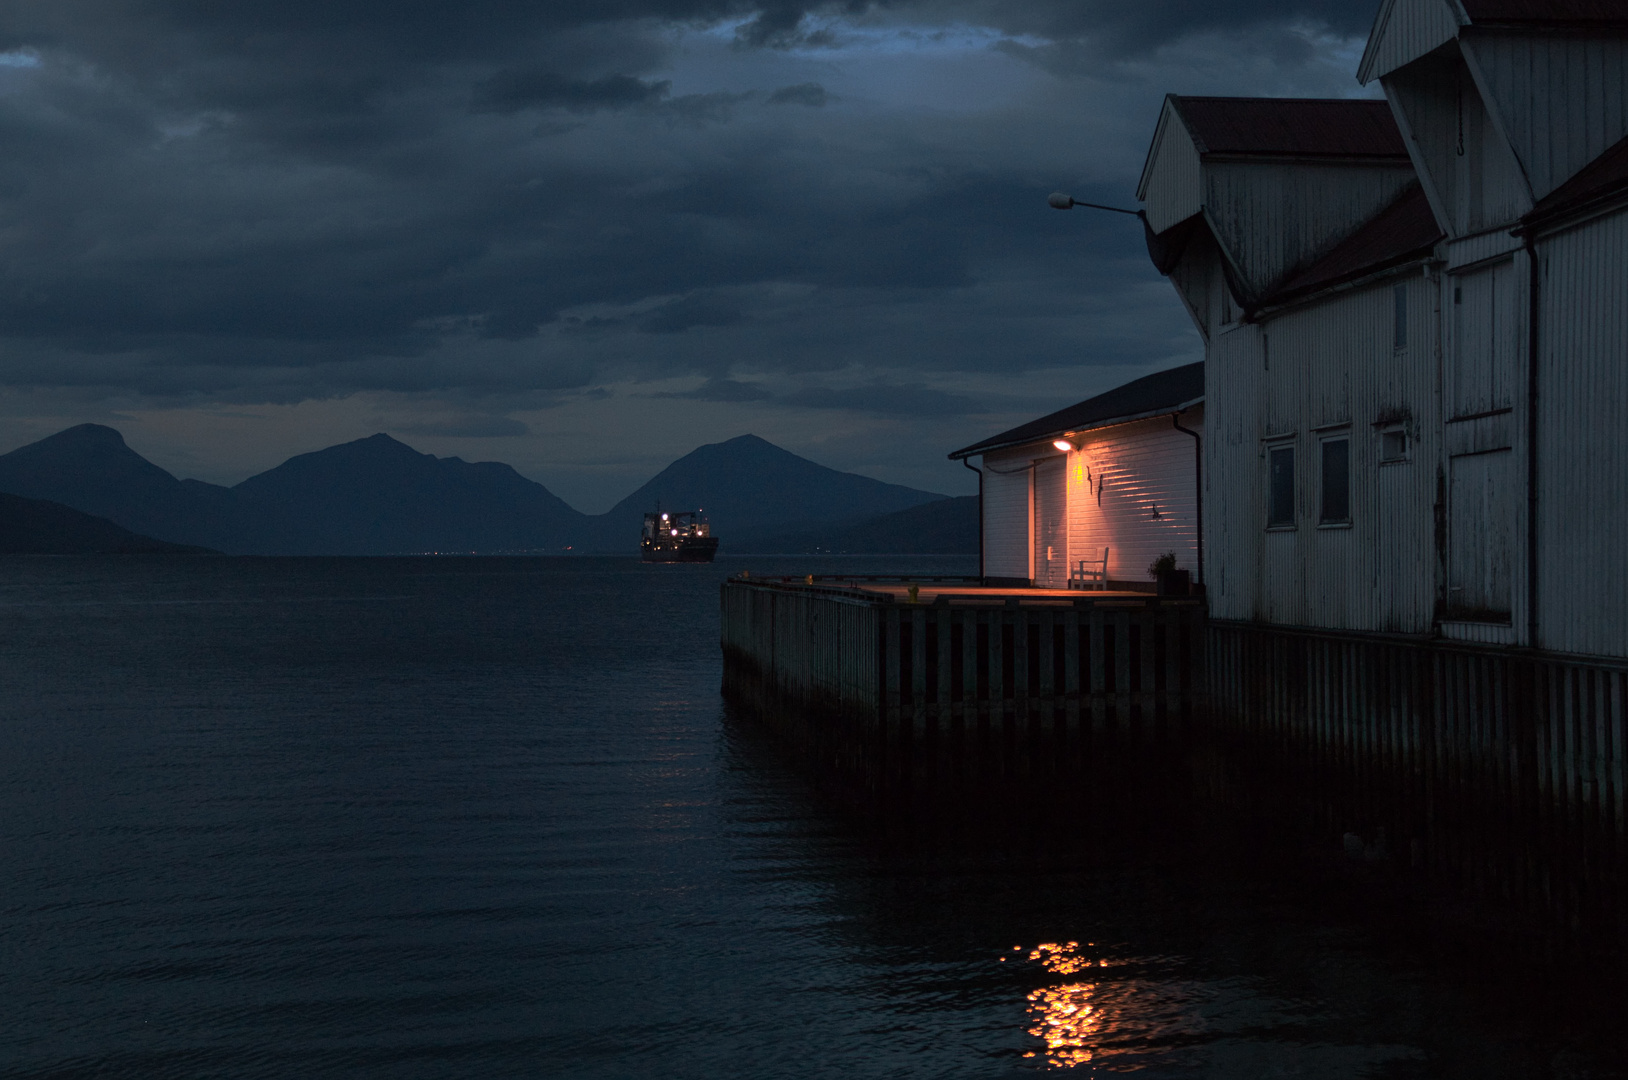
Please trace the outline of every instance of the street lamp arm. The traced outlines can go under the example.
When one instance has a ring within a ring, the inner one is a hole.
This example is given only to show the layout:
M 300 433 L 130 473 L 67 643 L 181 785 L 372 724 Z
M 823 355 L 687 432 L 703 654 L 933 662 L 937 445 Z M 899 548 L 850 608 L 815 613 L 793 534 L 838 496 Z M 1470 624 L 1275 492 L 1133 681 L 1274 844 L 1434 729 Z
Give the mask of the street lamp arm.
M 1048 198 L 1048 203 L 1052 208 L 1060 210 L 1067 210 L 1077 206 L 1099 209 L 1139 217 L 1143 217 L 1143 211 L 1126 209 L 1076 200 L 1066 193 L 1060 192 L 1054 192 Z

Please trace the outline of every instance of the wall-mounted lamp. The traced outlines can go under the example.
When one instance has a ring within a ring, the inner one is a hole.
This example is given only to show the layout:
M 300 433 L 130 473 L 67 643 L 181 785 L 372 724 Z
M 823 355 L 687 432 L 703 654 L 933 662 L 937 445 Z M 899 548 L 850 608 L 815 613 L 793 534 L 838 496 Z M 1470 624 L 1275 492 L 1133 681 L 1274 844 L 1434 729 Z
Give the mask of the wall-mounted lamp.
M 1076 200 L 1066 193 L 1060 192 L 1054 192 L 1048 196 L 1048 203 L 1052 208 L 1060 210 L 1067 210 L 1077 206 L 1092 208 L 1141 217 L 1143 212 L 1139 210 L 1132 210 Z
M 1068 440 L 1058 439 L 1053 444 L 1056 449 L 1065 453 L 1073 451 L 1075 448 Z

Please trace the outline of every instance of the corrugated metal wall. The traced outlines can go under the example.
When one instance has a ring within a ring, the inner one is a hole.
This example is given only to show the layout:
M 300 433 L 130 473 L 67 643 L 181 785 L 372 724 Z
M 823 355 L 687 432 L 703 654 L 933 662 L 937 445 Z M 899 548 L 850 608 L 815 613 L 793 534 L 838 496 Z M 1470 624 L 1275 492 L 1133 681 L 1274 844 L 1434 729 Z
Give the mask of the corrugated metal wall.
M 1005 452 L 984 456 L 984 572 L 987 576 L 1030 579 L 1031 455 L 1026 452 Z
M 1383 82 L 1414 161 L 1438 217 L 1448 234 L 1460 237 L 1511 220 L 1532 208 L 1531 194 L 1517 158 L 1486 109 L 1469 70 L 1455 50 L 1445 50 L 1385 77 Z
M 1526 638 L 1526 566 L 1525 381 L 1522 376 L 1525 367 L 1528 284 L 1526 256 L 1519 253 L 1443 276 L 1444 343 L 1442 436 L 1447 481 L 1445 635 L 1459 639 L 1511 645 Z
M 1415 177 L 1409 163 L 1367 167 L 1350 164 L 1209 162 L 1203 168 L 1205 207 L 1220 238 L 1247 279 L 1262 292 L 1294 268 L 1327 250 L 1393 201 Z
M 1182 299 L 1205 341 L 1210 339 L 1212 323 L 1219 321 L 1223 292 L 1227 288 L 1220 267 L 1220 250 L 1206 230 L 1190 240 L 1186 254 L 1170 273 L 1169 279 Z
M 1628 133 L 1628 40 L 1585 35 L 1480 32 L 1456 46 L 1422 55 L 1457 33 L 1442 0 L 1398 0 L 1371 47 L 1368 64 L 1375 74 L 1410 56 L 1422 57 L 1385 77 L 1386 89 L 1449 241 L 1433 278 L 1415 271 L 1264 316 L 1260 325 L 1224 325 L 1196 288 L 1216 267 L 1184 266 L 1176 282 L 1207 332 L 1206 551 L 1211 611 L 1216 618 L 1346 630 L 1423 634 L 1600 656 L 1628 657 L 1628 577 L 1614 568 L 1628 522 L 1628 459 L 1622 415 L 1628 396 L 1628 211 L 1593 220 L 1541 239 L 1537 479 L 1537 641 L 1530 641 L 1528 562 L 1528 255 L 1508 233 L 1532 205 Z M 1205 208 L 1248 276 L 1266 281 L 1353 218 L 1371 213 L 1388 175 L 1207 161 L 1202 168 Z M 1330 439 L 1349 440 L 1350 522 L 1320 521 L 1322 447 Z M 1267 528 L 1268 453 L 1279 446 L 1295 452 L 1293 525 Z M 1396 348 L 1393 285 L 1402 284 L 1409 317 L 1407 345 Z M 1408 451 L 1402 460 L 1380 460 L 1386 428 L 1405 430 Z M 1190 260 L 1212 264 L 1218 256 L 1193 251 Z M 1075 547 L 1091 542 L 1076 525 Z
M 1453 315 L 1446 326 L 1451 336 L 1445 380 L 1446 420 L 1483 416 L 1514 408 L 1525 346 L 1526 275 L 1517 268 L 1513 257 L 1448 276 L 1448 305 Z
M 1445 0 L 1396 0 L 1384 14 L 1382 23 L 1375 27 L 1375 36 L 1366 50 L 1359 72 L 1359 78 L 1365 83 L 1376 77 L 1383 75 L 1429 52 L 1455 37 L 1459 29 L 1457 18 Z
M 1148 175 L 1146 185 L 1139 194 L 1145 206 L 1148 224 L 1156 233 L 1167 229 L 1198 211 L 1201 196 L 1199 155 L 1185 126 L 1167 101 L 1156 134 L 1156 144 L 1151 153 L 1154 164 Z
M 1120 582 L 1152 584 L 1146 568 L 1160 553 L 1175 551 L 1180 568 L 1197 570 L 1196 456 L 1193 439 L 1174 429 L 1168 416 L 1080 435 L 1080 449 L 1069 456 L 1069 531 L 1073 559 L 1101 560 L 1103 548 L 1110 548 L 1109 577 Z M 1204 410 L 1198 407 L 1182 417 L 1183 426 L 1203 432 Z
M 1538 546 L 1540 565 L 1538 588 L 1540 646 L 1561 651 L 1620 657 L 1628 656 L 1628 577 L 1623 553 L 1628 532 L 1628 421 L 1628 213 L 1622 212 L 1541 241 L 1540 376 L 1538 430 L 1539 459 Z
M 1293 269 L 1329 248 L 1390 203 L 1415 177 L 1408 164 L 1357 165 L 1347 161 L 1334 166 L 1313 162 L 1201 161 L 1187 128 L 1166 104 L 1142 194 L 1150 227 L 1159 232 L 1203 209 L 1242 273 L 1261 292 Z M 1194 282 L 1183 289 L 1195 310 L 1204 305 Z M 1206 267 L 1207 259 L 1193 264 Z
M 1354 630 L 1423 633 L 1431 629 L 1439 572 L 1434 537 L 1437 467 L 1441 452 L 1436 355 L 1439 285 L 1417 270 L 1219 335 L 1209 353 L 1206 383 L 1206 551 L 1211 611 L 1216 618 Z M 1350 440 L 1350 523 L 1321 526 L 1320 444 L 1330 437 Z M 1285 529 L 1267 529 L 1267 450 L 1278 445 L 1295 448 L 1295 525 Z M 1406 460 L 1381 464 L 1381 430 L 1391 424 L 1407 432 Z M 1395 348 L 1395 284 L 1404 287 L 1408 320 L 1406 347 Z
M 1596 33 L 1518 35 L 1505 33 L 1482 33 L 1463 39 L 1462 46 L 1488 91 L 1537 198 L 1544 197 L 1628 133 L 1628 39 Z

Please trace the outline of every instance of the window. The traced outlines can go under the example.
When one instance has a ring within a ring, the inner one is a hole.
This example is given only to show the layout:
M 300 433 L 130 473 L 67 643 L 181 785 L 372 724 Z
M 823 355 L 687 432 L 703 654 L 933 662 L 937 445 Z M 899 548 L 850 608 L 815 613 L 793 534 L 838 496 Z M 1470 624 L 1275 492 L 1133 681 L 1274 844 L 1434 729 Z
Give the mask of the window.
M 1399 284 L 1394 287 L 1394 325 L 1393 348 L 1399 351 L 1405 349 L 1408 343 L 1408 333 L 1407 318 L 1408 314 L 1407 295 L 1407 285 Z
M 1405 428 L 1399 424 L 1382 427 L 1379 432 L 1379 461 L 1383 464 L 1397 463 L 1407 461 L 1409 448 L 1407 434 Z
M 1269 500 L 1268 527 L 1293 527 L 1295 523 L 1294 492 L 1295 480 L 1294 449 L 1293 445 L 1280 445 L 1269 449 Z
M 1321 524 L 1346 524 L 1350 522 L 1350 500 L 1349 437 L 1322 439 L 1321 446 Z

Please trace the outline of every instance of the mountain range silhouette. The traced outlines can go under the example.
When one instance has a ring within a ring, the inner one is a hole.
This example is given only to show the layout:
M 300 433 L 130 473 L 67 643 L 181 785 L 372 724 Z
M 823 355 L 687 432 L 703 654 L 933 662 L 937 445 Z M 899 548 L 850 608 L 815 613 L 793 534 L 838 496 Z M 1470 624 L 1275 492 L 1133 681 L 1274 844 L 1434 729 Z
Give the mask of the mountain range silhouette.
M 177 478 L 131 449 L 115 428 L 84 423 L 0 456 L 0 493 L 49 502 L 106 520 L 143 538 L 241 555 L 362 555 L 483 552 L 628 553 L 635 550 L 642 514 L 656 507 L 703 510 L 728 551 L 801 550 L 800 537 L 833 537 L 880 518 L 898 521 L 857 535 L 870 549 L 920 551 L 920 528 L 943 537 L 945 516 L 967 517 L 966 499 L 947 502 L 948 497 L 824 467 L 750 434 L 701 447 L 679 459 L 602 515 L 584 515 L 507 464 L 434 457 L 382 433 L 301 455 L 230 487 Z M 917 523 L 911 513 L 930 506 Z

